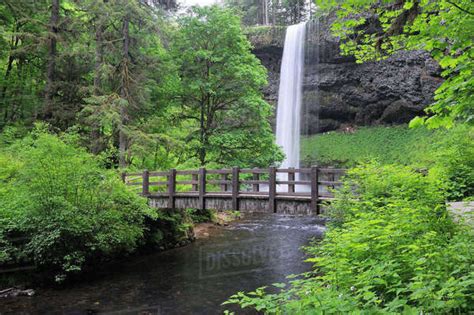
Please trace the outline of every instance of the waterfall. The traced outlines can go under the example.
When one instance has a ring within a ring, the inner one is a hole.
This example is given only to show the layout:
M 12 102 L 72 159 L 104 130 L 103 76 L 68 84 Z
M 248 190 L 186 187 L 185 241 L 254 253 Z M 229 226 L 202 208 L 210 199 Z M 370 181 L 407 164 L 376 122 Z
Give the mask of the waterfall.
M 302 88 L 304 69 L 304 57 L 305 23 L 301 23 L 295 25 L 289 26 L 286 31 L 283 56 L 281 67 L 276 126 L 276 143 L 281 146 L 286 157 L 281 166 L 283 168 L 293 167 L 298 168 L 300 161 L 300 118 L 302 99 Z

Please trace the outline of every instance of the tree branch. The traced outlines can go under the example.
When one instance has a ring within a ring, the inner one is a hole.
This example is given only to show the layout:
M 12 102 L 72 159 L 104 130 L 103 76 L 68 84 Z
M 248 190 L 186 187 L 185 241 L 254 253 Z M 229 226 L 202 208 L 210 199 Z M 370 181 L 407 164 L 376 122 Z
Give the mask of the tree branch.
M 454 6 L 460 10 L 468 14 L 473 15 L 474 15 L 474 13 L 469 11 L 470 10 L 465 9 L 461 7 L 455 3 L 452 2 L 448 0 L 446 0 L 446 2 Z

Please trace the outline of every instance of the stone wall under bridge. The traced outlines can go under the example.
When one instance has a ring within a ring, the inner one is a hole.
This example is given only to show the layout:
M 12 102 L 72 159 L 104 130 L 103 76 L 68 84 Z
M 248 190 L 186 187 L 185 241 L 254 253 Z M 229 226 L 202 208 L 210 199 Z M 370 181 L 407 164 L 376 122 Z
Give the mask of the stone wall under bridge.
M 280 199 L 276 198 L 276 214 L 303 215 L 317 215 L 316 209 L 311 209 L 311 203 L 307 200 L 290 200 Z M 245 213 L 271 213 L 269 210 L 269 203 L 268 198 L 248 197 L 250 198 L 240 197 L 239 202 L 239 211 Z M 232 206 L 232 202 L 229 198 L 216 196 L 214 197 L 206 197 L 205 202 L 205 209 L 218 209 L 218 211 L 230 210 L 234 210 Z M 175 196 L 175 208 L 199 208 L 199 199 L 191 197 L 183 197 Z M 149 206 L 160 209 L 168 208 L 168 198 L 149 196 Z M 325 207 L 320 207 L 320 209 Z

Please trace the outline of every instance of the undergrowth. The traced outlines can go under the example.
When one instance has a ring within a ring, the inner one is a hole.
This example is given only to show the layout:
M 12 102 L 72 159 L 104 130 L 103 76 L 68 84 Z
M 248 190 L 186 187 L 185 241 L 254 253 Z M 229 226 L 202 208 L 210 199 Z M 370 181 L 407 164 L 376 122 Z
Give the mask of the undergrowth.
M 471 227 L 454 223 L 448 214 L 444 201 L 444 189 L 432 175 L 423 175 L 409 167 L 371 163 L 351 170 L 342 190 L 337 193 L 338 200 L 330 207 L 329 215 L 332 220 L 324 239 L 319 243 L 310 245 L 306 250 L 312 257 L 307 260 L 314 263 L 314 271 L 292 280 L 289 285 L 282 283 L 274 284 L 281 292 L 272 294 L 264 287 L 251 292 L 240 292 L 232 296 L 225 304 L 238 304 L 243 308 L 252 308 L 268 314 L 342 314 L 346 313 L 381 314 L 401 313 L 408 314 L 466 314 L 474 311 L 474 246 L 474 233 Z
M 342 167 L 353 167 L 361 163 L 375 160 L 382 165 L 395 164 L 411 166 L 421 171 L 436 173 L 439 180 L 446 186 L 448 200 L 460 200 L 468 198 L 474 195 L 474 127 L 464 125 L 458 125 L 450 130 L 443 129 L 429 130 L 423 127 L 411 129 L 406 126 L 378 127 L 368 127 L 360 128 L 353 133 L 331 132 L 304 138 L 303 137 L 301 147 L 303 163 L 307 165 L 328 165 Z

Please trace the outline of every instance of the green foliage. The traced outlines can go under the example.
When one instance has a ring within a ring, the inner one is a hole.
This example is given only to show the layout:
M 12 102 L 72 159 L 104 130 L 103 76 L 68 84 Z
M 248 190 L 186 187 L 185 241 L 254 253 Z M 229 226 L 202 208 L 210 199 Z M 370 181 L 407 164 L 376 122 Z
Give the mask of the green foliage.
M 353 54 L 359 62 L 382 59 L 402 49 L 413 50 L 421 49 L 431 52 L 432 56 L 438 61 L 443 69 L 443 75 L 446 79 L 436 92 L 435 101 L 427 110 L 431 117 L 418 118 L 413 124 L 425 124 L 429 127 L 434 128 L 441 126 L 450 127 L 457 121 L 472 123 L 474 111 L 472 100 L 474 88 L 474 79 L 473 75 L 474 63 L 474 49 L 472 43 L 474 35 L 474 13 L 472 9 L 472 1 L 468 0 L 453 1 L 449 0 L 432 1 L 424 0 L 390 1 L 360 0 L 338 1 L 316 0 L 317 5 L 323 10 L 336 10 L 337 18 L 332 27 L 334 34 L 342 39 L 341 47 L 344 54 Z
M 173 63 L 162 43 L 173 30 L 170 23 L 165 23 L 162 8 L 171 9 L 177 4 L 173 1 L 159 1 L 145 2 L 136 0 L 84 1 L 60 0 L 57 32 L 51 37 L 51 0 L 31 1 L 6 0 L 0 3 L 0 110 L 0 129 L 13 124 L 23 124 L 30 128 L 36 119 L 46 120 L 56 130 L 73 129 L 82 135 L 82 145 L 86 146 L 95 154 L 102 153 L 110 166 L 117 164 L 120 131 L 126 136 L 127 163 L 142 166 L 154 163 L 156 169 L 165 158 L 170 145 L 165 136 L 161 136 L 168 122 L 163 109 L 168 106 L 177 78 Z M 123 23 L 126 16 L 129 22 L 128 35 L 129 39 L 128 52 L 124 54 L 130 61 L 124 60 Z M 44 97 L 47 86 L 45 77 L 51 77 L 51 101 L 45 102 Z M 49 50 L 52 37 L 56 42 L 55 54 L 51 55 Z M 50 60 L 54 61 L 54 71 L 50 74 L 47 70 Z M 123 86 L 129 93 L 121 93 Z
M 78 272 L 86 264 L 95 260 L 129 252 L 135 249 L 143 237 L 145 217 L 156 218 L 155 213 L 146 205 L 146 200 L 127 190 L 115 172 L 102 169 L 96 159 L 81 149 L 69 144 L 57 137 L 37 129 L 32 134 L 8 147 L 0 155 L 0 241 L 7 246 L 0 256 L 4 263 L 24 263 L 35 264 L 39 269 L 54 273 L 58 281 L 64 279 L 67 274 Z M 27 241 L 23 248 L 18 248 L 14 240 L 19 237 Z
M 273 142 L 274 137 L 268 121 L 272 111 L 270 105 L 264 101 L 261 89 L 266 83 L 266 71 L 257 58 L 251 53 L 250 44 L 243 33 L 239 20 L 230 10 L 222 9 L 216 6 L 202 8 L 195 6 L 191 15 L 185 17 L 180 20 L 181 29 L 173 43 L 173 55 L 179 67 L 180 87 L 178 93 L 180 100 L 179 106 L 172 109 L 178 123 L 175 135 L 181 138 L 187 149 L 186 155 L 201 165 L 211 164 L 222 166 L 263 166 L 281 160 L 281 154 L 278 148 Z
M 433 178 L 416 172 L 407 167 L 372 163 L 351 170 L 345 181 L 344 189 L 337 193 L 338 199 L 332 204 L 328 213 L 332 220 L 324 239 L 319 243 L 310 246 L 306 249 L 312 257 L 307 260 L 314 263 L 314 272 L 301 279 L 291 281 L 290 286 L 275 294 L 269 294 L 261 289 L 248 293 L 237 293 L 227 303 L 237 303 L 244 307 L 252 307 L 270 314 L 368 313 L 372 314 L 393 313 L 419 314 L 424 313 L 444 314 L 453 313 L 468 313 L 473 311 L 474 274 L 472 267 L 474 260 L 474 250 L 471 245 L 474 240 L 474 233 L 470 227 L 453 223 L 447 212 L 444 202 L 443 190 Z
M 46 29 L 42 26 L 47 24 L 47 1 L 23 1 L 5 0 L 0 3 L 0 109 L 1 113 L 0 120 L 0 129 L 8 122 L 17 121 L 21 119 L 31 121 L 31 116 L 42 104 L 39 95 L 44 88 L 43 65 L 41 58 L 45 56 Z
M 352 167 L 362 162 L 374 160 L 384 164 L 396 164 L 410 165 L 421 170 L 429 171 L 432 175 L 439 179 L 449 193 L 448 198 L 452 200 L 460 200 L 474 194 L 474 129 L 469 126 L 459 125 L 449 130 L 443 129 L 431 130 L 424 128 L 409 129 L 404 126 L 390 127 L 368 127 L 359 129 L 352 134 L 334 132 L 308 137 L 302 140 L 302 157 L 306 164 L 333 165 L 344 167 Z
M 423 128 L 410 129 L 405 126 L 400 126 L 388 127 L 362 127 L 353 133 L 330 132 L 302 138 L 301 149 L 301 155 L 306 164 L 331 165 L 335 165 L 343 167 L 352 167 L 356 165 L 360 162 L 376 159 L 384 163 L 416 164 L 419 159 L 421 154 L 431 151 L 435 143 L 444 137 L 449 133 L 444 130 L 438 130 L 434 131 Z
M 189 242 L 193 237 L 193 230 L 192 228 L 195 221 L 193 215 L 187 211 L 182 209 L 161 209 L 159 213 L 159 220 L 147 217 L 145 221 L 146 228 L 144 232 L 144 242 L 140 249 L 147 251 L 152 250 L 150 251 L 162 250 L 176 247 L 176 245 L 183 245 Z
M 153 163 L 153 169 L 158 168 L 158 161 L 163 159 L 163 153 L 167 148 L 167 137 L 162 135 L 166 131 L 168 123 L 164 114 L 166 107 L 170 105 L 169 99 L 177 80 L 173 62 L 164 46 L 163 42 L 172 30 L 165 22 L 161 12 L 158 7 L 147 5 L 140 1 L 91 1 L 90 5 L 85 6 L 89 18 L 93 22 L 95 34 L 86 33 L 94 43 L 95 61 L 94 69 L 90 69 L 93 75 L 93 86 L 88 90 L 92 93 L 83 98 L 85 104 L 78 117 L 78 125 L 82 133 L 86 135 L 84 143 L 95 153 L 102 152 L 108 153 L 109 160 L 117 160 L 117 152 L 125 164 L 143 167 Z M 124 44 L 124 29 L 113 26 L 123 24 L 126 19 L 128 24 L 127 37 L 129 44 Z
M 457 126 L 449 131 L 447 135 L 437 140 L 429 151 L 423 156 L 423 160 L 429 163 L 431 175 L 441 179 L 442 184 L 448 193 L 449 200 L 460 200 L 474 195 L 474 128 L 465 126 Z
M 29 1 L 6 0 L 0 3 L 0 131 L 13 126 L 23 126 L 30 130 L 37 119 L 48 122 L 53 132 L 65 131 L 79 135 L 78 143 L 100 157 L 109 168 L 118 167 L 136 169 L 165 169 L 173 167 L 220 166 L 266 166 L 283 158 L 273 142 L 273 136 L 268 121 L 273 109 L 263 100 L 261 89 L 266 83 L 266 73 L 256 57 L 251 54 L 250 45 L 243 34 L 238 16 L 229 10 L 211 9 L 196 9 L 177 21 L 163 12 L 175 7 L 175 1 L 142 1 L 136 0 L 82 1 L 58 0 L 59 11 L 53 10 L 53 0 Z M 206 102 L 205 115 L 201 120 L 199 105 Z M 206 98 L 198 100 L 201 88 Z M 203 70 L 209 65 L 209 73 Z
M 204 209 L 206 210 L 196 209 L 188 209 L 185 211 L 187 211 L 190 217 L 194 223 L 211 222 L 215 221 L 216 213 L 212 210 Z

